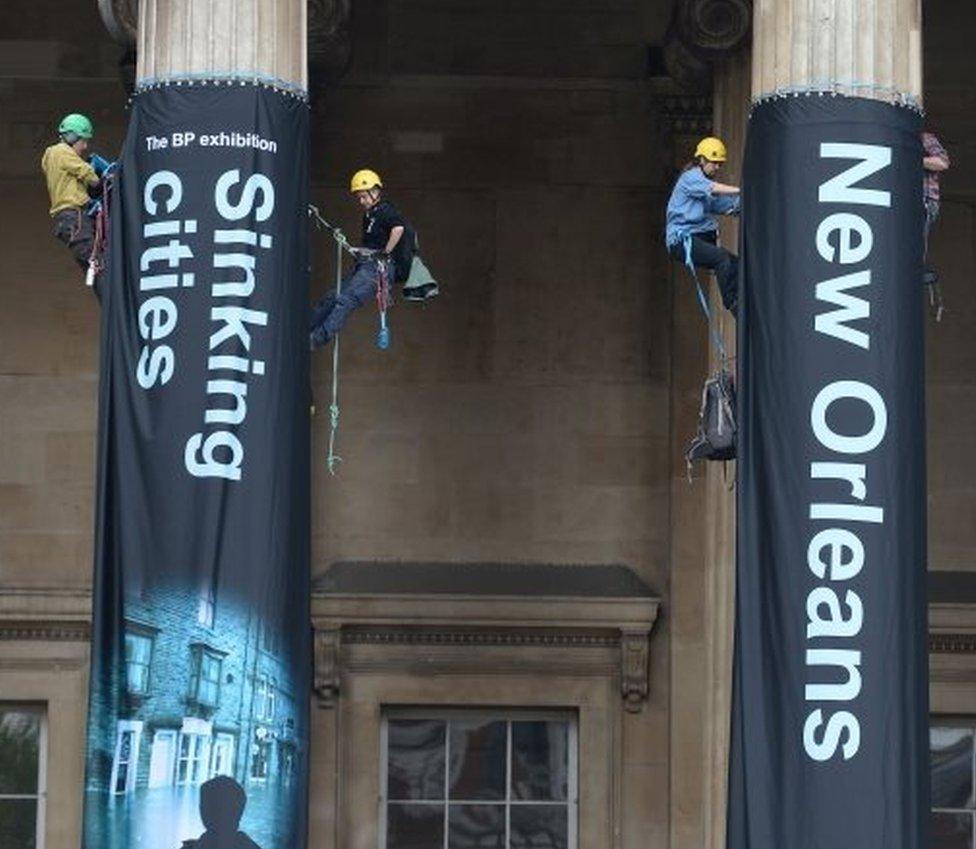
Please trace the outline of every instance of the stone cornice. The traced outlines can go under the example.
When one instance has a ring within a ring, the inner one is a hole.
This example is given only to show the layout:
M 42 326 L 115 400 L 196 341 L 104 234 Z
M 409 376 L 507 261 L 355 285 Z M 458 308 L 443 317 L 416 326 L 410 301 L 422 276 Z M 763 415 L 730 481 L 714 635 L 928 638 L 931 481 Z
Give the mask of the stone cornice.
M 421 663 L 428 672 L 451 675 L 474 670 L 483 675 L 539 674 L 591 673 L 618 677 L 625 709 L 634 712 L 641 710 L 649 692 L 649 635 L 659 612 L 660 600 L 652 596 L 606 597 L 554 595 L 481 595 L 442 593 L 316 593 L 312 597 L 312 616 L 315 633 L 315 688 L 321 707 L 333 707 L 339 697 L 343 672 L 398 672 Z M 354 651 L 379 646 L 391 649 L 388 657 L 351 658 Z M 487 647 L 492 653 L 471 654 Z
M 8 589 L 0 592 L 0 640 L 66 642 L 86 642 L 90 635 L 91 600 L 90 591 L 58 588 L 34 588 L 30 589 Z

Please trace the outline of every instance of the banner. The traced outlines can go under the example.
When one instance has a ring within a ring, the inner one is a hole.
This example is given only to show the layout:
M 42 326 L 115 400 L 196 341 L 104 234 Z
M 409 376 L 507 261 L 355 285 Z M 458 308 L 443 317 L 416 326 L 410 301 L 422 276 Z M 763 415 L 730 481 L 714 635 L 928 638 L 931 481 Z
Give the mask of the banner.
M 928 784 L 925 462 L 922 267 L 923 205 L 919 115 L 904 107 L 856 98 L 801 96 L 773 99 L 756 106 L 750 121 L 742 182 L 744 191 L 739 322 L 739 418 L 737 600 L 728 827 L 728 849 L 922 849 L 927 846 Z
M 99 281 L 102 308 L 94 613 L 84 820 L 84 849 L 279 848 L 305 846 L 310 675 L 307 276 L 307 104 L 297 97 L 258 85 L 199 83 L 156 87 L 135 97 L 118 180 L 109 197 L 108 268 Z

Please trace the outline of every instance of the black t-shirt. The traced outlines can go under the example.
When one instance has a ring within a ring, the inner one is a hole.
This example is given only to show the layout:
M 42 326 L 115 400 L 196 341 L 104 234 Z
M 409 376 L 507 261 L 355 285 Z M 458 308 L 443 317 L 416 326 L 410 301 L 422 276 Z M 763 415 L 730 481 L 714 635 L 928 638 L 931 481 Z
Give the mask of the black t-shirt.
M 389 201 L 382 199 L 364 213 L 362 242 L 364 247 L 381 251 L 385 249 L 393 227 L 404 226 L 404 232 L 391 254 L 395 268 L 396 282 L 401 283 L 408 278 L 414 250 L 415 236 L 406 221 Z

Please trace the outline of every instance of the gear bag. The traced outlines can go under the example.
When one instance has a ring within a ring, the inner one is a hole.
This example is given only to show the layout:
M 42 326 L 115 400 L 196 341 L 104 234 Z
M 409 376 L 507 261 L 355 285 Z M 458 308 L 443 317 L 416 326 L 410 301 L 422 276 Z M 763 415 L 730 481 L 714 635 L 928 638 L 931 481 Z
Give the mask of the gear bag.
M 697 433 L 689 444 L 685 455 L 690 474 L 693 461 L 700 459 L 724 461 L 736 458 L 736 440 L 737 428 L 735 416 L 736 403 L 735 392 L 732 375 L 722 367 L 716 374 L 706 380 L 704 385 Z

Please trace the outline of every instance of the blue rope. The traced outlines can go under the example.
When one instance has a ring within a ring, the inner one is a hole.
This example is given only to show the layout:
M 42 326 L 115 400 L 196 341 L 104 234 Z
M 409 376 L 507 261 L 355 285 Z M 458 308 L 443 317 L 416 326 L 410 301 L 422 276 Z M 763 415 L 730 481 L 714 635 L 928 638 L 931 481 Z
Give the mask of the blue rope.
M 692 234 L 684 234 L 682 241 L 685 258 L 685 264 L 689 271 L 696 286 L 698 301 L 705 316 L 712 339 L 720 355 L 723 367 L 727 362 L 728 356 L 722 338 L 714 322 L 705 292 L 700 282 L 692 257 Z

